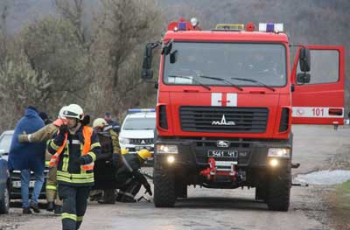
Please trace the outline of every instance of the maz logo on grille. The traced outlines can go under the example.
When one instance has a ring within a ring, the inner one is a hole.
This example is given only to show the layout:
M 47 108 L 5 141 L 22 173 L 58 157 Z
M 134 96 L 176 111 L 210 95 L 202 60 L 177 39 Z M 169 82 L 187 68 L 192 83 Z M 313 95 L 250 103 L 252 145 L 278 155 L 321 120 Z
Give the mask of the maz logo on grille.
M 223 114 L 221 121 L 212 121 L 212 125 L 216 125 L 223 126 L 221 125 L 226 126 L 233 126 L 237 124 L 233 121 L 226 121 L 225 115 Z
M 218 140 L 217 143 L 217 147 L 220 147 L 225 148 L 229 147 L 230 143 L 229 141 L 222 140 Z

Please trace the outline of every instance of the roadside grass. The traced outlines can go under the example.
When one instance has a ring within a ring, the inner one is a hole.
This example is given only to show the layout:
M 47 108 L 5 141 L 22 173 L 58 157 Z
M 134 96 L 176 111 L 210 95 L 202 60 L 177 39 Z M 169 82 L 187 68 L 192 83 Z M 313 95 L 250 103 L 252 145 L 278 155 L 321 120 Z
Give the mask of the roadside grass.
M 349 221 L 350 215 L 350 181 L 349 181 L 342 184 L 335 186 L 335 191 L 326 195 L 326 200 L 330 209 L 330 213 L 329 214 L 331 225 L 334 229 L 339 230 L 349 230 L 350 228 L 350 219 Z

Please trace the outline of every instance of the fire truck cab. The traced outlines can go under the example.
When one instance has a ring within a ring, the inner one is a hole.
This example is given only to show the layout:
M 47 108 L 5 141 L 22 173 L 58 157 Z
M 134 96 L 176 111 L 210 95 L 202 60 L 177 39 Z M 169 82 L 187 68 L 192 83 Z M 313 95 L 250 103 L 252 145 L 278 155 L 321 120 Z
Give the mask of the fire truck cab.
M 178 198 L 187 198 L 187 185 L 198 185 L 210 188 L 222 188 L 233 189 L 245 186 L 256 188 L 256 199 L 265 201 L 270 210 L 287 211 L 289 206 L 291 183 L 291 168 L 298 166 L 292 163 L 293 141 L 292 124 L 324 124 L 339 125 L 343 124 L 344 110 L 344 47 L 315 45 L 309 46 L 298 45 L 293 65 L 290 52 L 292 46 L 288 36 L 284 33 L 282 24 L 262 23 L 256 29 L 254 23 L 242 24 L 219 24 L 214 30 L 202 31 L 197 20 L 193 19 L 189 22 L 183 19 L 169 24 L 168 29 L 162 41 L 146 44 L 142 74 L 143 79 L 151 79 L 153 74 L 152 65 L 152 50 L 157 47 L 161 47 L 156 112 L 156 123 L 154 165 L 154 203 L 156 207 L 172 207 Z

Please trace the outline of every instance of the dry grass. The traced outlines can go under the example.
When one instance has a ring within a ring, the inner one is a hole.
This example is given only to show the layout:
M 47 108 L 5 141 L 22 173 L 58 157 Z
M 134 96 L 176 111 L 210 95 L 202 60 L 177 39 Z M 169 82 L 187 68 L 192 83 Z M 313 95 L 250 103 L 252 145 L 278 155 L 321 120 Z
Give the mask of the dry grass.
M 331 193 L 328 193 L 325 197 L 326 202 L 329 207 L 330 212 L 329 213 L 330 224 L 334 229 L 339 230 L 349 230 L 350 228 L 350 223 L 349 219 L 350 215 L 350 181 L 349 181 L 337 186 L 336 187 L 336 191 Z

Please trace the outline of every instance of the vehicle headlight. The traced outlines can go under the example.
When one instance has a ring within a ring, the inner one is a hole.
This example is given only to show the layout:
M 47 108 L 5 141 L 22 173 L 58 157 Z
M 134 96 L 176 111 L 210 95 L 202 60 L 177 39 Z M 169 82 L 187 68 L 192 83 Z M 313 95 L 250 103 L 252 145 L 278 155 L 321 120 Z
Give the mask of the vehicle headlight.
M 126 138 L 120 137 L 119 140 L 120 143 L 123 144 L 129 144 L 130 143 L 130 139 L 128 138 Z
M 178 154 L 178 149 L 177 145 L 170 145 L 161 144 L 157 145 L 157 153 L 162 154 Z
M 290 158 L 290 149 L 288 148 L 269 148 L 268 151 L 268 157 L 283 158 Z
M 167 158 L 167 163 L 170 164 L 170 165 L 175 163 L 175 157 L 173 155 L 169 155 Z

